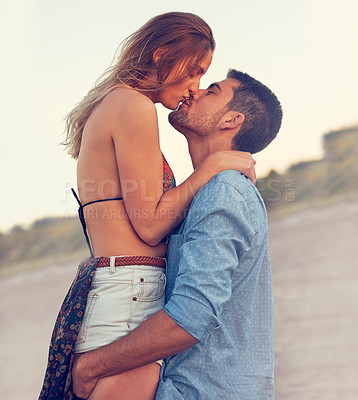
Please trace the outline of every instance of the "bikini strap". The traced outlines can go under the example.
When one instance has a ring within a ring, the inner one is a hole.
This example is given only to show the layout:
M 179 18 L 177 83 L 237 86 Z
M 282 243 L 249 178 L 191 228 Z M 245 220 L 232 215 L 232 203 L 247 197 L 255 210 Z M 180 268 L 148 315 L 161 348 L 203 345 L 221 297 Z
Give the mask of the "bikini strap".
M 94 256 L 87 231 L 87 229 L 83 211 L 83 208 L 91 204 L 108 201 L 117 200 L 123 200 L 123 197 L 112 198 L 104 199 L 97 200 L 86 203 L 82 205 L 82 204 L 77 194 L 73 188 L 70 188 L 75 198 L 79 205 L 78 212 L 79 217 L 82 227 L 85 238 L 90 251 L 92 259 Z M 163 154 L 162 153 L 163 161 L 163 193 L 171 189 L 176 186 L 174 174 L 169 165 Z
M 83 205 L 82 204 L 82 208 L 91 204 L 102 202 L 116 200 L 123 200 L 123 197 L 119 197 L 115 198 L 101 199 L 93 201 L 86 203 Z
M 73 194 L 79 205 L 78 212 L 79 217 L 83 230 L 84 235 L 88 246 L 90 251 L 91 257 L 92 258 L 94 257 L 92 249 L 88 235 L 87 230 L 86 223 L 84 217 L 83 210 L 83 206 L 80 201 L 74 189 L 72 187 L 71 190 Z
M 108 201 L 117 200 L 123 200 L 123 197 L 111 198 L 105 199 L 101 199 L 89 202 L 83 205 L 82 204 L 78 196 L 73 188 L 71 188 L 71 190 L 73 194 L 79 205 L 78 213 L 79 217 L 83 230 L 84 235 L 91 254 L 92 259 L 94 257 L 93 252 L 88 235 L 87 230 L 86 224 L 83 211 L 83 208 L 91 204 Z

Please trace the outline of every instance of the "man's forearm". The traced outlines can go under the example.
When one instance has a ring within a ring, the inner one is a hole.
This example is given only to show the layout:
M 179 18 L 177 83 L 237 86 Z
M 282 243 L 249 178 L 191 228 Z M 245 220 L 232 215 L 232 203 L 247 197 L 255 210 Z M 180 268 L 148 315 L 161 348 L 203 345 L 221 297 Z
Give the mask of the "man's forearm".
M 76 366 L 79 373 L 85 373 L 88 377 L 97 379 L 118 374 L 178 353 L 196 344 L 198 341 L 177 324 L 174 321 L 165 311 L 161 310 L 144 322 L 137 328 L 124 337 L 106 346 L 87 353 L 80 357 Z

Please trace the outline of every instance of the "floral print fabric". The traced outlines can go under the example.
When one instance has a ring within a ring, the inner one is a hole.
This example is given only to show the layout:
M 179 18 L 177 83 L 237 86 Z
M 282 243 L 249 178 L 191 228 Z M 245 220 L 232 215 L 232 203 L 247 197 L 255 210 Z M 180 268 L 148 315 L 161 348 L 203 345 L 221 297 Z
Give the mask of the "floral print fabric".
M 48 362 L 43 385 L 39 398 L 39 400 L 52 399 L 63 399 L 70 400 L 74 399 L 71 388 L 72 384 L 71 375 L 73 360 L 75 343 L 81 326 L 87 301 L 87 295 L 90 288 L 97 264 L 101 258 L 94 258 L 86 260 L 79 265 L 77 275 L 72 284 L 66 296 L 59 313 L 53 331 L 49 351 Z
M 165 192 L 175 187 L 176 185 L 175 177 L 174 176 L 173 172 L 170 167 L 166 159 L 162 153 L 163 159 L 163 192 Z

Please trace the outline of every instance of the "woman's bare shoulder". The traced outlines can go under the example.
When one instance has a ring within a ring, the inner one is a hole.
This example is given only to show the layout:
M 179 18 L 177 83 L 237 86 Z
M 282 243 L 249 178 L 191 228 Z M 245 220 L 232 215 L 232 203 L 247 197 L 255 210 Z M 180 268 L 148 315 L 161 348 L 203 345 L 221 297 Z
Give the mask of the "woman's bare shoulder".
M 113 110 L 115 110 L 121 114 L 124 113 L 128 116 L 128 112 L 130 114 L 140 111 L 148 113 L 154 113 L 156 116 L 156 110 L 155 106 L 153 102 L 150 98 L 143 94 L 131 88 L 121 87 L 117 87 L 110 92 L 104 99 L 104 106 L 108 105 Z
M 156 108 L 152 100 L 146 96 L 130 88 L 119 87 L 112 90 L 103 100 L 98 110 L 98 120 L 108 131 L 114 140 L 124 140 L 127 138 L 133 141 L 137 138 L 141 139 L 143 135 L 153 139 L 159 137 L 158 128 L 158 120 Z

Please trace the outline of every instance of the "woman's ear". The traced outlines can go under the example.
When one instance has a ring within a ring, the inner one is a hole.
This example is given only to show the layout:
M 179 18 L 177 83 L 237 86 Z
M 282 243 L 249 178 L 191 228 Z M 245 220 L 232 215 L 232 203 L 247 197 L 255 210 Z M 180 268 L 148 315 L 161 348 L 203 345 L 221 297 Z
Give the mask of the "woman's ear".
M 163 54 L 169 49 L 164 47 L 160 47 L 156 49 L 153 54 L 153 60 L 156 65 L 158 63 L 160 59 L 163 55 Z
M 239 128 L 243 124 L 244 120 L 245 119 L 244 114 L 234 111 L 229 111 L 229 112 L 225 114 L 220 125 L 220 129 L 224 130 L 227 129 L 235 129 Z

